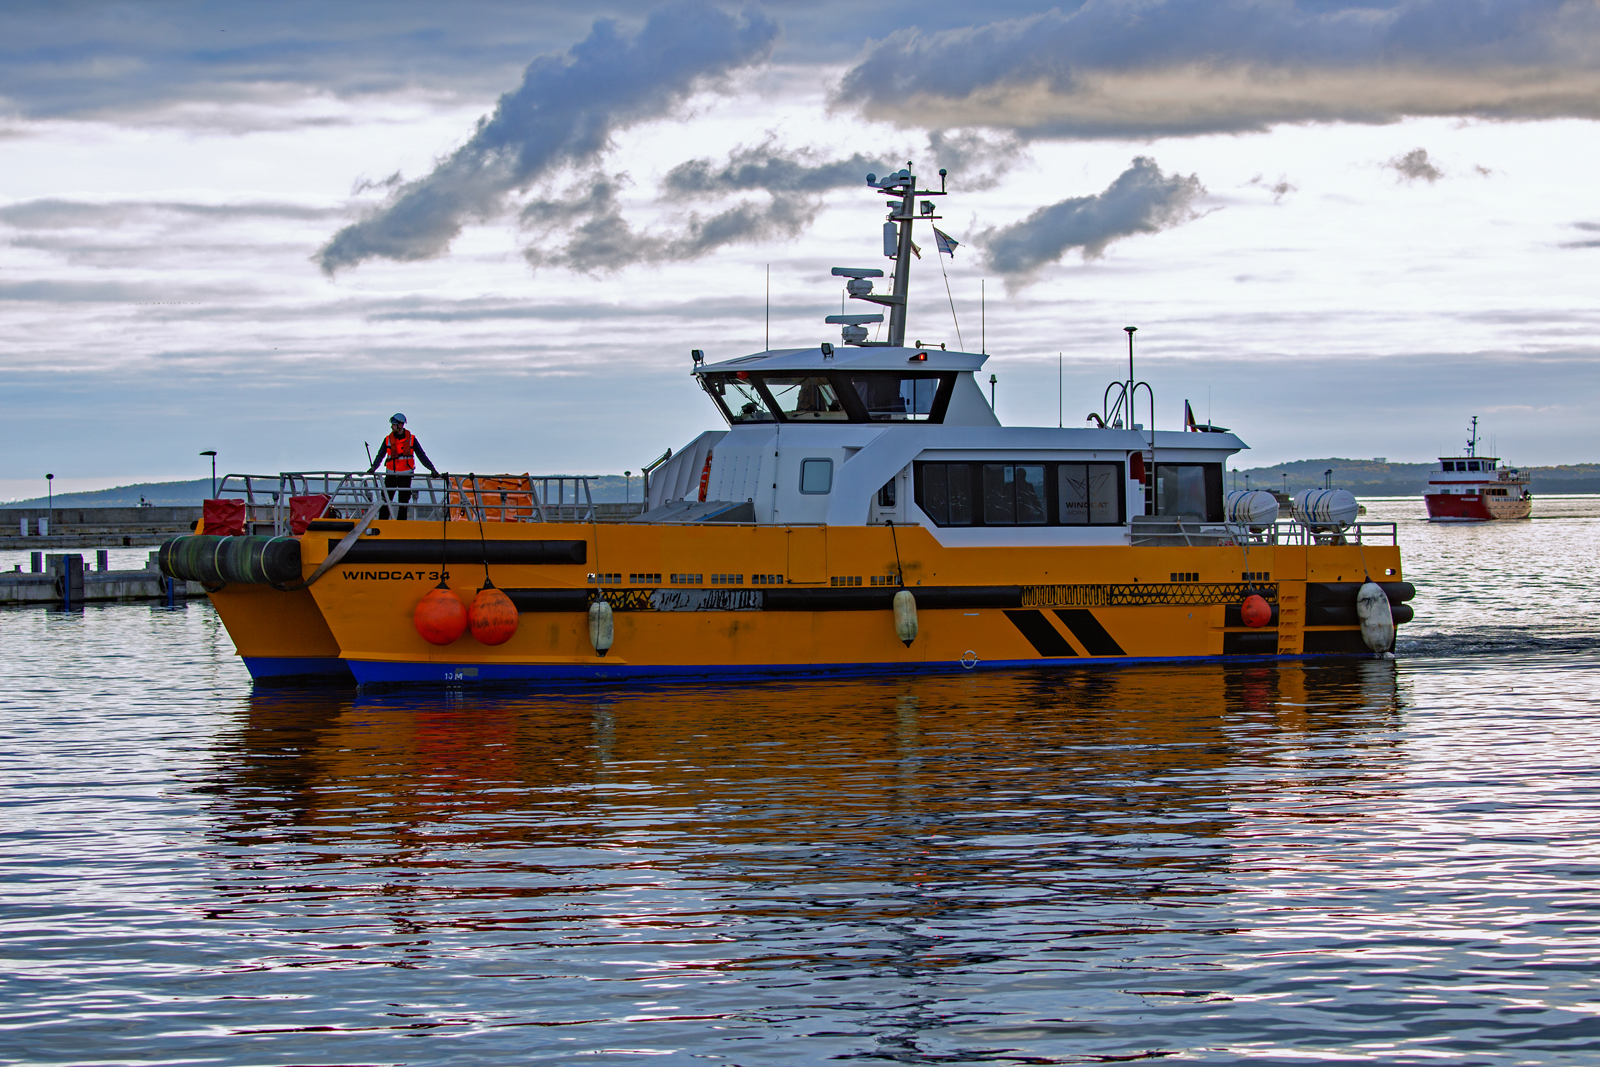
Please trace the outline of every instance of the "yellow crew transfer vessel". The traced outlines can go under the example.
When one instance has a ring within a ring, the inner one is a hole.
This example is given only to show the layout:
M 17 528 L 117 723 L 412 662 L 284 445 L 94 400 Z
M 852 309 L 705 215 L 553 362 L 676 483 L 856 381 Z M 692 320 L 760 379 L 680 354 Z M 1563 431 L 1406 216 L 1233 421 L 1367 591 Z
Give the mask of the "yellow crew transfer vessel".
M 835 267 L 853 297 L 888 309 L 887 341 L 866 340 L 882 314 L 829 316 L 843 328 L 842 344 L 768 351 L 711 364 L 694 351 L 692 377 L 721 412 L 727 428 L 705 433 L 654 467 L 644 513 L 601 521 L 581 478 L 416 478 L 404 516 L 376 478 L 360 474 L 230 476 L 223 488 L 243 495 L 247 520 L 236 530 L 179 538 L 162 547 L 169 575 L 208 582 L 213 602 L 255 678 L 350 673 L 359 684 L 444 684 L 940 671 L 1238 657 L 1379 654 L 1392 648 L 1395 626 L 1412 618 L 1393 523 L 1358 523 L 1348 493 L 1304 493 L 1283 522 L 1270 493 L 1223 493 L 1226 458 L 1246 447 L 1232 432 L 1154 431 L 1153 393 L 1128 370 L 1084 428 L 1001 427 L 976 378 L 987 356 L 904 343 L 913 224 L 938 218 L 908 169 L 868 183 L 891 198 L 884 248 L 895 269 L 890 293 L 873 291 L 882 270 Z M 440 587 L 468 605 L 489 582 L 515 605 L 510 635 L 424 639 L 418 604 Z M 292 525 L 291 501 L 309 501 L 321 516 Z M 1133 421 L 1133 399 L 1150 398 L 1150 430 Z

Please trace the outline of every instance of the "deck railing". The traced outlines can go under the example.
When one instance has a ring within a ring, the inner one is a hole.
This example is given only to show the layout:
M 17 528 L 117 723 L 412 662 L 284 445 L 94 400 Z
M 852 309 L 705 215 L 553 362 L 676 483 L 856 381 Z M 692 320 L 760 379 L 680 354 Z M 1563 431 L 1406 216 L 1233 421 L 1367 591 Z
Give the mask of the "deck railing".
M 1224 523 L 1202 522 L 1190 517 L 1139 516 L 1131 523 L 1130 544 L 1142 547 L 1198 547 L 1228 545 L 1398 545 L 1398 525 L 1393 522 L 1360 522 L 1341 528 L 1307 525 L 1295 520 L 1286 520 L 1259 527 L 1246 527 Z
M 409 486 L 387 486 L 384 473 L 316 471 L 275 474 L 229 474 L 220 481 L 216 494 L 219 499 L 243 499 L 246 509 L 245 532 L 278 536 L 290 533 L 291 502 L 294 497 L 327 497 L 322 517 L 358 519 L 375 505 L 387 509 L 390 517 L 399 518 L 402 509 L 407 519 L 498 522 L 596 522 L 596 513 L 587 475 L 413 475 Z

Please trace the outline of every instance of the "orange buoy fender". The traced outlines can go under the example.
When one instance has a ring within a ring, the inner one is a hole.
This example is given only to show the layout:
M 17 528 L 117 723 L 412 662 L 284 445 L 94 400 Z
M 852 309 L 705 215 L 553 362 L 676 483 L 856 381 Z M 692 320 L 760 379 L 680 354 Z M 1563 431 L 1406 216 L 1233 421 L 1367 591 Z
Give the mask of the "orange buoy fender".
M 503 644 L 512 637 L 518 628 L 519 618 L 517 608 L 508 595 L 486 581 L 485 587 L 479 590 L 467 612 L 469 627 L 475 639 L 484 644 L 493 646 Z
M 1267 625 L 1271 621 L 1272 610 L 1267 601 L 1259 595 L 1253 594 L 1244 599 L 1241 605 L 1240 614 L 1244 625 L 1251 628 L 1260 628 Z
M 455 594 L 442 584 L 431 591 L 416 605 L 413 618 L 415 629 L 427 641 L 435 645 L 448 645 L 460 637 L 468 626 L 468 614 L 466 608 Z

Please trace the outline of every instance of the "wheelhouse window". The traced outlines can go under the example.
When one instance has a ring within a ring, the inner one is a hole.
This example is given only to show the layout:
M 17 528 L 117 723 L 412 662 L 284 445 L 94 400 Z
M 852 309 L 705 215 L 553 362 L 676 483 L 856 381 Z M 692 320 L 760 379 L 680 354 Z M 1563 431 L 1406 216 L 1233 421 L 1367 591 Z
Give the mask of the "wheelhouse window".
M 1156 483 L 1156 514 L 1164 516 L 1193 515 L 1202 521 L 1217 522 L 1223 521 L 1223 484 L 1221 464 L 1159 464 L 1155 465 Z
M 716 400 L 730 423 L 778 421 L 798 423 L 824 421 L 861 423 L 905 421 L 931 423 L 942 422 L 958 372 L 836 371 L 806 373 L 786 372 L 738 371 L 701 374 L 702 387 Z
M 1124 463 L 1007 463 L 929 462 L 914 464 L 914 490 L 916 503 L 936 526 L 1121 525 L 1126 519 Z
M 785 421 L 847 421 L 849 417 L 841 402 L 833 382 L 826 376 L 792 375 L 788 376 L 766 375 L 762 379 Z
M 952 376 L 933 373 L 911 374 L 888 371 L 852 372 L 849 380 L 870 421 L 941 421 L 948 398 L 944 379 Z
M 732 424 L 775 421 L 765 398 L 761 393 L 755 381 L 745 372 L 704 377 L 702 381 L 705 388 L 723 410 L 725 416 Z

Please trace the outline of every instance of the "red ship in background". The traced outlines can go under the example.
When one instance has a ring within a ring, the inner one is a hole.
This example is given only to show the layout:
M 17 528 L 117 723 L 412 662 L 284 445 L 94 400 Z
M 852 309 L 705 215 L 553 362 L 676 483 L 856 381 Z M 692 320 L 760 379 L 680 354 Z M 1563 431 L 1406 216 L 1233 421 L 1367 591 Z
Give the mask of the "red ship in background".
M 1425 497 L 1430 521 L 1482 521 L 1498 519 L 1523 519 L 1530 517 L 1533 498 L 1528 491 L 1530 477 L 1519 469 L 1499 467 L 1499 457 L 1478 456 L 1477 416 L 1473 416 L 1466 456 L 1440 457 L 1439 465 L 1431 471 Z

